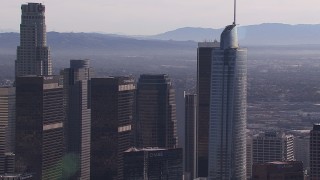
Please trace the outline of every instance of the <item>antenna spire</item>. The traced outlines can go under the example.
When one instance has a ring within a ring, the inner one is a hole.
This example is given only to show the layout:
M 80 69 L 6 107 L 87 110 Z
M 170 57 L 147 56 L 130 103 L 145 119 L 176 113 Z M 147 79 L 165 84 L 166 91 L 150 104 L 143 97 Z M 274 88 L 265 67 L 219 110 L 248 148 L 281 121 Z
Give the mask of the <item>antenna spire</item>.
M 234 20 L 233 24 L 236 25 L 236 0 L 234 0 Z

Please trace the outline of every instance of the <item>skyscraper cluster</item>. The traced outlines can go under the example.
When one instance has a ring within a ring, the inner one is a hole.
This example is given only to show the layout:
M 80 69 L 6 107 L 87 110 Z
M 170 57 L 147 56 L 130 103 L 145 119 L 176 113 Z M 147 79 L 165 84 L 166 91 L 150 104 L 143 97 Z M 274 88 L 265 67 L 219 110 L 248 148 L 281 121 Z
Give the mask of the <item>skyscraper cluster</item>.
M 137 86 L 134 78 L 130 76 L 95 77 L 88 59 L 78 59 L 70 60 L 70 67 L 61 70 L 59 75 L 52 75 L 52 68 L 49 50 L 46 43 L 45 6 L 40 3 L 28 3 L 21 6 L 22 13 L 20 31 L 20 45 L 17 49 L 15 87 L 1 87 L 0 92 L 1 101 L 0 106 L 0 177 L 10 179 L 85 179 L 132 179 L 126 172 L 127 164 L 125 157 L 140 158 L 140 154 L 129 149 L 138 149 L 147 153 L 154 165 L 142 163 L 145 169 L 135 170 L 143 176 L 134 176 L 138 178 L 149 178 L 160 176 L 167 179 L 182 179 L 183 169 L 183 153 L 181 148 L 177 148 L 177 138 L 175 92 L 169 76 L 165 74 L 141 74 Z M 148 174 L 143 173 L 146 169 L 150 170 Z
M 197 53 L 197 84 L 195 92 L 189 92 L 184 95 L 185 103 L 185 142 L 183 148 L 178 148 L 176 106 L 174 84 L 168 74 L 141 74 L 137 81 L 131 76 L 96 77 L 88 59 L 70 59 L 70 67 L 62 69 L 59 75 L 53 75 L 49 49 L 46 42 L 45 6 L 40 3 L 28 3 L 21 6 L 20 44 L 17 49 L 17 58 L 15 62 L 15 87 L 0 87 L 0 179 L 60 179 L 85 180 L 92 179 L 129 180 L 144 179 L 188 180 L 197 179 L 220 180 L 234 180 L 282 178 L 290 177 L 296 179 L 303 178 L 304 161 L 308 161 L 308 156 L 304 156 L 301 149 L 295 145 L 294 136 L 278 131 L 268 131 L 249 137 L 247 135 L 247 49 L 239 47 L 236 22 L 225 27 L 221 35 L 220 41 L 198 43 Z M 315 124 L 310 134 L 310 141 L 304 138 L 295 142 L 309 145 L 310 159 L 310 180 L 320 179 L 320 124 Z M 295 154 L 300 161 L 296 161 Z

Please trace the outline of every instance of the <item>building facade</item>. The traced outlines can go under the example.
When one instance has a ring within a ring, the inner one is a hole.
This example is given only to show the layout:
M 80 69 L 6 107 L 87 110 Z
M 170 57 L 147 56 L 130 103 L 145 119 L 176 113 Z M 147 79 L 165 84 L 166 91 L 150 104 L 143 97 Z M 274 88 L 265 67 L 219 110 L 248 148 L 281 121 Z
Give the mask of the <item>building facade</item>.
M 253 180 L 303 180 L 304 178 L 303 165 L 301 161 L 297 161 L 283 162 L 276 161 L 274 162 L 262 163 L 254 164 L 253 167 Z
M 0 175 L 2 174 L 9 173 L 13 173 L 14 167 L 14 156 L 13 151 L 14 153 L 15 127 L 15 88 L 13 87 L 0 87 Z
M 183 151 L 181 148 L 171 149 L 149 148 L 138 149 L 134 148 L 129 148 L 124 154 L 124 171 L 126 172 L 124 175 L 124 180 L 138 180 L 136 179 L 143 180 L 182 180 L 183 176 L 183 163 L 182 157 Z
M 173 148 L 177 146 L 176 108 L 175 99 L 175 92 L 172 86 L 172 83 L 167 75 L 163 74 L 156 75 L 150 74 L 141 75 L 137 84 L 136 103 L 136 125 L 137 127 L 135 132 L 137 137 L 136 139 L 136 143 L 138 147 L 150 147 L 169 148 Z
M 253 141 L 252 143 L 252 137 L 248 135 L 247 137 L 246 152 L 247 152 L 246 155 L 246 168 L 247 178 L 250 179 L 251 179 L 252 171 L 252 166 L 253 162 L 252 157 L 252 147 L 253 149 L 252 145 Z
M 314 123 L 313 128 L 310 132 L 310 180 L 316 180 L 320 179 L 320 124 L 315 124 Z
M 234 24 L 227 26 L 221 34 L 220 49 L 214 49 L 212 53 L 211 73 L 210 106 L 209 141 L 209 158 L 208 179 L 210 180 L 221 179 L 229 179 L 246 180 L 246 125 L 247 115 L 246 111 L 247 101 L 247 50 L 238 47 L 237 28 L 234 22 Z
M 195 168 L 196 152 L 195 154 L 196 146 L 196 132 L 197 102 L 197 95 L 195 94 L 185 94 L 185 138 L 184 159 L 184 174 L 185 180 L 189 179 L 192 180 L 195 178 Z
M 134 79 L 130 77 L 109 77 L 105 78 L 92 78 L 91 81 L 91 124 L 91 179 L 123 179 L 123 153 L 131 147 L 133 146 L 133 124 L 134 106 L 135 84 Z
M 271 131 L 273 132 L 267 132 L 256 135 L 253 138 L 252 153 L 252 157 L 253 163 L 262 163 L 276 161 L 293 161 L 294 159 L 294 154 L 293 147 L 294 139 L 293 135 L 287 135 L 284 133 Z
M 247 161 L 247 176 L 251 178 L 252 172 L 252 168 L 253 164 L 258 163 L 264 163 L 276 161 L 295 161 L 294 154 L 294 139 L 293 135 L 286 134 L 282 132 L 268 131 L 251 136 L 247 141 L 247 160 L 249 160 L 250 158 L 250 162 Z M 249 147 L 250 145 L 250 149 L 248 149 Z
M 197 55 L 197 93 L 198 97 L 197 106 L 197 123 L 196 134 L 197 138 L 196 145 L 196 164 L 195 171 L 196 177 L 208 177 L 208 152 L 209 130 L 209 124 L 210 94 L 210 90 L 211 68 L 211 64 L 212 60 L 213 50 L 219 48 L 220 44 L 216 41 L 214 42 L 202 42 L 198 44 Z
M 294 137 L 294 159 L 297 161 L 302 161 L 303 163 L 304 170 L 308 170 L 309 173 L 310 167 L 310 132 L 309 130 L 305 130 L 301 132 L 296 132 L 294 135 L 293 133 Z
M 89 66 L 89 60 L 70 60 L 70 68 L 66 68 L 63 72 L 64 88 L 64 102 L 66 118 L 65 124 L 66 146 L 66 156 L 70 158 L 74 164 L 72 170 L 64 171 L 64 177 L 68 177 L 70 179 L 90 179 L 90 161 L 91 119 L 90 94 L 90 81 L 92 74 L 92 70 Z
M 47 46 L 46 34 L 45 13 L 45 6 L 40 3 L 28 3 L 21 6 L 22 13 L 21 17 L 20 32 L 20 46 L 17 47 L 17 58 L 15 62 L 15 76 L 34 75 L 52 75 L 52 63 L 50 57 L 50 52 Z
M 64 129 L 63 88 L 60 76 L 30 76 L 26 77 L 16 77 L 16 121 L 15 125 L 16 129 L 15 146 L 15 151 L 16 159 L 15 166 L 16 172 L 24 174 L 32 174 L 34 180 L 57 179 L 62 178 L 62 168 L 61 161 L 63 157 L 63 127 Z

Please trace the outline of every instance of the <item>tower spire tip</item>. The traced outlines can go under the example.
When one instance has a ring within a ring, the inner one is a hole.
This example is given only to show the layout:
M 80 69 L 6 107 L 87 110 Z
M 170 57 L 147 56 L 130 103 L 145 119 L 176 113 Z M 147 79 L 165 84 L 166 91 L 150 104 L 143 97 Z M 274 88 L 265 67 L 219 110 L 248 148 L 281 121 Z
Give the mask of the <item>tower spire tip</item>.
M 233 24 L 236 25 L 236 0 L 234 0 L 234 20 Z

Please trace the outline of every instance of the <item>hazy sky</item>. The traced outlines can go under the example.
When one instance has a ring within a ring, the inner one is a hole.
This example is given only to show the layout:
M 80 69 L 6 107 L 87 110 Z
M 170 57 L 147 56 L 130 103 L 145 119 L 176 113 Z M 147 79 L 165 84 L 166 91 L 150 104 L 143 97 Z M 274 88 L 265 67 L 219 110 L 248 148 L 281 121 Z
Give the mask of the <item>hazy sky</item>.
M 182 27 L 195 27 L 220 28 L 233 22 L 233 0 L 41 0 L 43 1 L 35 0 L 32 2 L 40 2 L 46 5 L 46 22 L 48 31 L 71 32 L 94 32 L 117 33 L 132 35 L 148 35 L 160 33 Z M 316 24 L 320 23 L 320 0 L 238 0 L 237 22 L 241 25 L 259 24 L 269 22 L 275 22 L 293 24 Z M 13 0 L 2 0 L 0 15 L 0 29 L 19 29 L 21 9 L 20 5 L 29 1 Z

